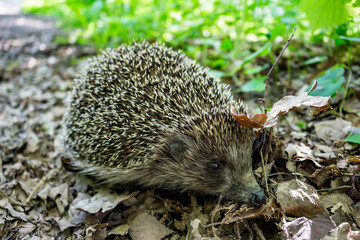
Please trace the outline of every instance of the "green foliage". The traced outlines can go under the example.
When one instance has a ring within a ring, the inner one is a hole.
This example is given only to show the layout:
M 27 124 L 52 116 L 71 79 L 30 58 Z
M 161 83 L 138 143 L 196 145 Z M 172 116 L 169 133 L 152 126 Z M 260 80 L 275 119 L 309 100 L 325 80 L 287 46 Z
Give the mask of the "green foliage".
M 350 135 L 344 140 L 351 143 L 360 144 L 360 134 L 353 134 L 355 135 Z
M 327 58 L 326 56 L 317 56 L 315 57 L 310 59 L 304 62 L 305 65 L 308 65 L 321 62 L 325 61 Z
M 220 71 L 214 70 L 213 71 L 212 69 L 207 72 L 211 74 L 215 77 L 218 78 L 220 78 L 225 75 L 224 73 Z
M 261 56 L 267 55 L 271 53 L 271 44 L 269 41 L 268 43 L 264 45 L 264 46 L 253 53 L 247 56 L 241 61 L 239 65 L 235 66 L 230 72 L 229 75 L 231 76 L 233 75 L 240 70 L 247 64 L 249 63 L 256 58 L 256 57 Z
M 263 91 L 265 85 L 259 74 L 270 66 L 266 65 L 260 66 L 253 65 L 253 60 L 261 56 L 269 56 L 271 62 L 275 60 L 273 44 L 279 40 L 287 40 L 294 28 L 298 28 L 294 39 L 319 42 L 329 49 L 329 43 L 335 47 L 354 44 L 360 41 L 360 18 L 353 17 L 360 14 L 360 0 L 224 0 L 185 0 L 181 1 L 167 0 L 25 0 L 24 12 L 28 13 L 43 14 L 56 17 L 61 27 L 71 33 L 69 38 L 59 37 L 56 41 L 67 43 L 94 44 L 99 48 L 116 47 L 123 43 L 128 43 L 134 40 L 160 41 L 177 48 L 183 49 L 187 55 L 214 69 L 214 75 L 231 77 L 237 80 L 237 74 L 242 71 L 253 79 L 236 91 Z M 318 79 L 320 87 L 312 93 L 321 95 L 328 94 L 333 95 L 340 87 L 343 81 L 343 69 L 339 69 L 325 74 Z M 306 66 L 326 60 L 325 56 L 317 56 L 304 62 Z M 249 50 L 249 45 L 254 46 L 253 42 L 258 42 L 262 47 Z M 296 51 L 295 46 L 290 46 L 289 50 Z M 342 76 L 332 76 L 333 72 Z
M 319 0 L 315 1 L 311 0 L 302 0 L 300 5 L 306 14 L 307 18 L 310 23 L 310 28 L 314 29 L 333 27 L 344 23 L 351 19 L 356 15 L 356 11 L 351 4 L 351 1 L 347 0 Z
M 265 89 L 265 84 L 266 76 L 263 76 L 255 78 L 250 81 L 246 83 L 241 87 L 240 88 L 235 90 L 235 92 L 254 92 L 252 91 L 259 92 L 263 92 Z
M 341 39 L 347 40 L 351 42 L 355 42 L 359 43 L 360 42 L 360 38 L 351 37 L 339 36 L 340 40 Z
M 266 64 L 262 66 L 260 66 L 252 67 L 245 70 L 244 73 L 246 75 L 251 75 L 259 73 L 269 68 L 270 66 L 270 64 Z
M 274 1 L 267 0 L 259 1 L 247 1 L 241 0 L 227 1 L 215 0 L 209 1 L 187 0 L 182 1 L 166 0 L 131 0 L 127 1 L 121 0 L 58 0 L 54 1 L 38 0 L 26 0 L 25 11 L 31 13 L 45 14 L 57 17 L 61 22 L 62 27 L 69 29 L 76 28 L 71 37 L 72 42 L 84 43 L 93 42 L 99 47 L 116 46 L 121 42 L 128 42 L 134 39 L 142 39 L 164 41 L 174 46 L 184 46 L 191 39 L 212 39 L 217 45 L 219 41 L 221 51 L 233 51 L 237 55 L 241 55 L 241 43 L 250 37 L 252 41 L 265 41 L 272 40 L 279 36 L 286 36 L 300 22 L 296 17 L 300 10 L 294 7 L 300 0 Z M 212 47 L 213 43 L 207 46 Z
M 330 32 L 331 36 L 355 37 L 359 31 L 352 17 L 359 12 L 359 1 L 343 0 L 283 0 L 234 0 L 230 1 L 214 0 L 209 1 L 191 0 L 178 1 L 170 0 L 58 0 L 25 0 L 24 12 L 50 15 L 56 17 L 60 22 L 62 27 L 69 30 L 76 29 L 72 32 L 71 41 L 79 43 L 94 43 L 100 48 L 117 46 L 121 42 L 129 42 L 135 39 L 140 39 L 163 41 L 175 46 L 183 47 L 188 45 L 190 39 L 196 39 L 202 46 L 211 47 L 219 46 L 221 51 L 232 51 L 235 57 L 242 57 L 241 47 L 244 41 L 256 41 L 271 42 L 278 36 L 285 38 L 289 35 L 295 26 L 306 31 L 299 33 L 297 37 L 310 37 L 314 40 L 321 41 L 323 37 L 329 34 L 324 30 L 313 35 L 308 31 L 307 21 L 312 29 L 335 27 L 346 22 L 349 26 L 346 31 L 341 33 L 334 31 Z M 201 39 L 212 39 L 214 44 L 203 44 Z M 196 55 L 203 50 L 196 49 Z M 302 11 L 302 10 L 306 13 L 306 18 Z
M 221 42 L 220 49 L 224 51 L 229 51 L 233 49 L 233 44 L 231 40 L 229 39 L 225 39 Z
M 337 65 L 323 72 L 321 76 L 315 79 L 314 81 L 317 80 L 318 84 L 316 89 L 310 93 L 310 95 L 315 96 L 333 96 L 336 92 L 336 91 L 340 90 L 341 86 L 345 80 L 344 77 L 344 70 L 343 66 Z M 309 85 L 312 87 L 313 83 Z
M 303 130 L 306 130 L 307 128 L 306 122 L 302 121 L 300 121 L 296 124 Z

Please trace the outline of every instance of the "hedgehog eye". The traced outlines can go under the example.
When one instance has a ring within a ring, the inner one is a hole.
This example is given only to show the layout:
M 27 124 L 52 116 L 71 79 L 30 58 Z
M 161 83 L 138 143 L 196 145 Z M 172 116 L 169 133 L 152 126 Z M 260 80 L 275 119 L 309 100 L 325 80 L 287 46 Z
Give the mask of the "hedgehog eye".
M 217 171 L 221 170 L 221 167 L 219 163 L 215 161 L 211 161 L 213 162 L 210 162 L 210 167 L 213 171 Z

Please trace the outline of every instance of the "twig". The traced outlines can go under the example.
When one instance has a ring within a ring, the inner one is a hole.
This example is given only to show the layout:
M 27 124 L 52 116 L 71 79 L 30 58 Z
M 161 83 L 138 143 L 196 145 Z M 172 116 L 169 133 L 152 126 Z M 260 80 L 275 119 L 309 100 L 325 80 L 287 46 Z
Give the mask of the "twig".
M 239 226 L 239 221 L 237 221 L 235 225 L 236 229 L 235 230 L 236 234 L 236 238 L 239 239 L 241 239 L 241 236 Z
M 3 153 L 0 149 L 0 183 L 2 183 L 6 181 L 6 179 L 3 173 L 3 169 L 2 165 L 3 161 Z
M 352 72 L 350 68 L 348 68 L 349 72 L 349 74 L 346 84 L 346 86 L 342 101 L 341 102 L 339 109 L 340 115 L 341 120 L 342 118 L 342 110 L 344 102 L 345 102 L 348 91 L 349 84 L 351 80 L 352 76 Z
M 279 172 L 275 173 L 269 174 L 269 178 L 270 177 L 278 175 L 283 175 L 296 176 L 294 175 L 302 176 L 303 178 L 304 175 L 299 173 L 295 173 L 291 172 L 291 173 L 282 172 Z
M 266 240 L 266 239 L 263 234 L 261 230 L 255 222 L 252 222 L 252 226 L 256 233 L 258 237 L 262 240 Z
M 319 192 L 331 192 L 343 190 L 347 190 L 353 188 L 352 186 L 338 186 L 340 187 L 329 188 L 316 190 Z
M 32 199 L 35 194 L 41 187 L 42 186 L 43 186 L 45 182 L 52 178 L 55 173 L 56 173 L 54 169 L 53 169 L 49 171 L 37 184 L 33 190 L 28 197 L 27 196 L 26 203 L 27 203 Z
M 215 216 L 218 211 L 219 207 L 220 207 L 220 203 L 222 199 L 222 195 L 220 195 L 219 198 L 218 202 L 211 214 L 211 222 L 212 226 L 210 227 L 212 227 L 212 231 L 215 238 L 215 239 L 219 239 L 216 233 L 216 230 L 214 226 L 215 226 L 214 223 Z
M 267 180 L 268 180 L 267 177 L 265 166 L 265 160 L 263 156 L 263 146 L 260 151 L 261 161 L 264 175 L 266 190 L 268 194 L 269 190 Z
M 206 225 L 202 225 L 204 228 L 216 226 L 222 225 L 225 223 L 221 222 L 216 222 L 218 223 L 211 223 Z
M 250 235 L 249 236 L 249 240 L 253 240 L 254 239 L 254 235 L 252 230 L 249 224 L 248 224 L 247 220 L 245 220 L 241 223 L 243 223 L 244 227 L 248 230 Z
M 295 27 L 290 37 L 287 41 L 286 45 L 283 48 L 281 52 L 277 58 L 275 62 L 269 71 L 266 78 L 266 81 L 264 95 L 264 108 L 265 106 L 264 112 L 267 113 L 266 96 L 267 98 L 267 90 L 269 78 L 274 68 L 277 64 L 282 55 L 288 46 L 290 42 L 293 37 L 296 30 L 296 28 Z

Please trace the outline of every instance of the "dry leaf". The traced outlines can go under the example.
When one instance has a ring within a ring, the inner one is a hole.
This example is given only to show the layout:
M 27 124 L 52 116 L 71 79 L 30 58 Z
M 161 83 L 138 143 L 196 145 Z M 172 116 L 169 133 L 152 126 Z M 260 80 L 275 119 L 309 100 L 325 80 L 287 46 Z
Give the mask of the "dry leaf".
M 23 213 L 15 210 L 11 204 L 9 203 L 8 199 L 1 199 L 0 202 L 0 208 L 6 209 L 12 217 L 19 219 L 21 219 L 23 221 L 28 221 L 26 214 Z
M 282 228 L 284 232 L 284 239 L 320 239 L 328 234 L 330 230 L 331 230 L 336 226 L 330 217 L 321 215 L 313 219 L 309 219 L 305 217 L 301 217 L 291 222 L 288 222 L 283 225 Z
M 153 216 L 147 213 L 143 213 L 137 216 L 136 216 L 131 225 L 129 230 L 129 234 L 133 240 L 140 240 L 144 239 L 153 240 L 160 240 L 166 236 L 172 233 L 172 231 L 162 224 Z
M 111 229 L 108 233 L 110 235 L 118 235 L 123 236 L 127 234 L 128 234 L 129 228 L 130 226 L 127 224 L 122 224 L 124 225 L 119 225 Z
M 307 95 L 312 92 L 316 88 L 317 82 L 315 80 L 313 87 L 307 92 L 302 93 L 298 96 L 286 96 L 281 99 L 273 105 L 271 110 L 268 114 L 268 118 L 264 125 L 264 128 L 268 128 L 272 127 L 276 125 L 279 117 L 280 116 L 299 107 L 303 106 L 307 106 L 312 107 L 317 109 L 314 115 L 331 108 L 331 107 L 328 103 L 330 97 L 311 96 Z
M 245 114 L 237 114 L 237 112 L 235 108 L 230 103 L 230 111 L 233 116 L 234 116 L 236 120 L 240 125 L 250 129 L 259 128 L 261 128 L 262 129 L 264 124 L 267 119 L 267 115 L 265 114 L 256 114 L 251 118 L 250 118 Z
M 190 224 L 192 229 L 190 230 L 192 231 L 188 233 L 190 234 L 191 232 L 192 237 L 188 235 L 188 236 L 189 239 L 200 240 L 202 237 L 200 233 L 199 232 L 199 225 L 201 221 L 198 219 L 193 219 L 195 220 L 191 220 Z
M 256 114 L 252 117 L 249 117 L 245 114 L 237 114 L 236 110 L 230 103 L 230 112 L 232 115 L 240 125 L 250 129 L 254 129 L 255 134 L 258 136 L 260 131 L 264 128 L 270 128 L 276 125 L 279 117 L 284 114 L 297 108 L 303 106 L 307 106 L 315 108 L 310 114 L 315 115 L 321 112 L 331 108 L 331 107 L 328 103 L 330 97 L 313 96 L 309 96 L 309 93 L 315 89 L 317 85 L 317 81 L 315 81 L 313 87 L 307 92 L 302 93 L 298 96 L 286 96 L 284 97 L 274 104 L 271 110 L 268 114 Z
M 315 188 L 305 183 L 295 179 L 279 183 L 276 192 L 277 200 L 285 214 L 292 216 L 303 216 L 311 218 L 319 215 L 327 211 L 322 204 Z
M 347 205 L 349 209 L 353 202 L 353 201 L 347 194 L 343 193 L 328 193 L 330 194 L 320 195 L 320 198 L 326 208 L 329 208 L 334 206 L 340 202 Z
M 343 120 L 339 118 L 333 120 L 326 121 L 322 121 L 314 124 L 316 133 L 317 136 L 322 139 L 326 141 L 333 140 L 331 141 L 343 140 L 348 134 L 351 127 L 351 122 Z
M 340 240 L 344 239 L 351 240 L 356 240 L 360 239 L 360 231 L 352 231 L 351 228 L 350 224 L 346 222 L 345 222 L 343 223 L 342 223 L 337 227 L 330 232 L 330 234 L 324 237 L 323 240 Z
M 26 223 L 20 223 L 19 230 L 17 231 L 21 234 L 19 235 L 24 235 L 28 233 L 31 233 L 36 227 L 35 225 L 29 222 L 24 222 Z
M 315 158 L 313 155 L 311 148 L 302 143 L 299 144 L 301 145 L 292 144 L 288 144 L 288 145 L 285 150 L 290 160 L 291 159 L 295 159 L 298 161 L 310 160 L 311 161 L 318 167 L 320 167 L 322 166 L 318 163 L 319 159 Z
M 100 211 L 100 209 L 103 213 L 114 208 L 121 202 L 131 197 L 135 194 L 137 194 L 136 192 L 131 194 L 118 194 L 107 189 L 99 189 L 98 193 L 89 199 L 85 199 L 78 202 L 74 207 L 77 209 L 88 212 L 89 213 L 96 213 Z

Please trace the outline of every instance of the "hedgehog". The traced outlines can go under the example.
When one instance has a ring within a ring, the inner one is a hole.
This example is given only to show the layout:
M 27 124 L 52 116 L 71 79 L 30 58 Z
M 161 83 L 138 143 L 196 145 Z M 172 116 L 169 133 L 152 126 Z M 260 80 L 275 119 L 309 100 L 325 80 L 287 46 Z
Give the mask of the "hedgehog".
M 135 42 L 129 45 L 122 45 L 116 49 L 107 49 L 98 56 L 90 59 L 88 65 L 75 81 L 67 112 L 64 118 L 64 146 L 71 155 L 71 166 L 80 171 L 112 186 L 134 186 L 215 196 L 241 203 L 248 203 L 256 207 L 265 203 L 266 196 L 257 182 L 252 169 L 252 146 L 254 139 L 252 131 L 239 125 L 230 113 L 229 106 L 230 102 L 241 113 L 246 113 L 246 108 L 242 101 L 235 101 L 228 86 L 219 82 L 220 80 L 209 73 L 207 68 L 203 68 L 180 51 L 176 51 L 160 43 Z

